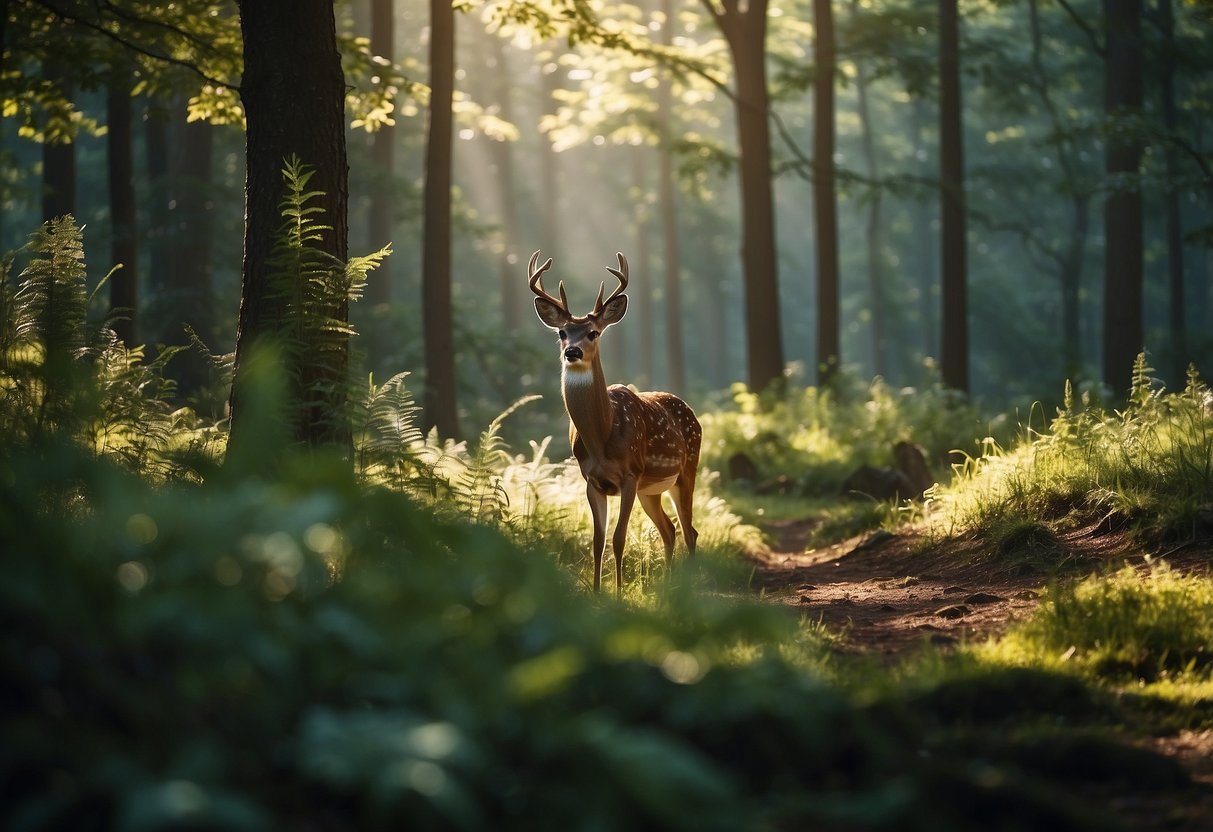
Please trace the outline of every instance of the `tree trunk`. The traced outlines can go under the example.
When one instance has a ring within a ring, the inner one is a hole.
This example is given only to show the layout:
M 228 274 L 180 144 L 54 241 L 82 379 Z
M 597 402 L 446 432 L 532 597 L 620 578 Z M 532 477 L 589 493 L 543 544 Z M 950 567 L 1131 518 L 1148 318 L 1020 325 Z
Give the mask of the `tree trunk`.
M 1133 129 L 1115 130 L 1117 120 L 1134 117 L 1141 112 L 1143 94 L 1141 28 L 1141 0 L 1102 0 L 1106 31 L 1105 80 L 1105 114 L 1113 126 L 1105 147 L 1105 170 L 1112 190 L 1105 203 L 1104 225 L 1105 241 L 1105 292 L 1103 380 L 1119 395 L 1129 391 L 1133 362 L 1144 346 L 1141 308 L 1143 273 L 1142 202 L 1138 175 L 1142 149 Z
M 460 439 L 457 412 L 451 274 L 451 205 L 455 28 L 454 11 L 450 0 L 431 0 L 430 65 L 431 94 L 427 137 L 424 209 L 422 292 L 426 374 L 424 415 L 426 428 L 436 427 L 443 438 Z
M 375 172 L 374 186 L 371 190 L 368 220 L 368 249 L 374 251 L 391 241 L 393 234 L 394 158 L 395 136 L 393 125 L 383 125 L 371 137 L 371 159 Z M 370 46 L 372 53 L 390 60 L 394 54 L 394 0 L 371 0 L 371 39 Z M 392 258 L 388 257 L 379 265 L 366 288 L 366 300 L 373 304 L 385 304 L 390 302 L 392 294 Z
M 137 284 L 136 217 L 136 200 L 134 174 L 132 107 L 129 74 L 119 72 L 109 83 L 106 102 L 107 120 L 107 166 L 111 220 L 111 266 L 122 265 L 110 278 L 110 309 L 119 311 L 119 317 L 114 323 L 114 331 L 128 348 L 136 345 Z
M 876 183 L 880 175 L 868 98 L 868 84 L 867 69 L 864 61 L 856 60 L 855 65 L 856 74 L 857 112 L 860 124 L 862 149 L 867 177 L 872 184 L 865 233 L 872 322 L 871 327 L 872 366 L 874 374 L 887 378 L 889 371 L 887 348 L 887 318 L 885 292 L 884 247 L 882 232 L 882 190 Z M 851 20 L 857 19 L 858 0 L 851 0 Z
M 76 163 L 74 142 L 57 142 L 45 141 L 42 146 L 43 168 L 42 219 L 48 221 L 67 214 L 76 215 Z M 70 84 L 61 65 L 51 57 L 43 61 L 43 78 L 49 82 L 57 83 L 70 98 L 71 92 Z
M 175 263 L 167 282 L 173 332 L 167 334 L 175 340 L 183 338 L 182 325 L 188 325 L 206 345 L 212 345 L 216 338 L 212 243 L 214 208 L 211 202 L 213 195 L 213 146 L 216 127 L 204 122 L 193 122 L 180 127 L 181 143 L 180 172 L 176 178 L 176 214 L 180 230 L 174 237 Z M 206 358 L 192 350 L 174 359 L 170 371 L 182 392 L 192 392 L 208 382 L 210 371 Z
M 781 330 L 769 121 L 769 98 L 765 67 L 765 44 L 768 0 L 751 0 L 743 11 L 739 0 L 725 0 L 719 10 L 708 0 L 704 0 L 728 42 L 736 78 L 735 116 L 740 160 L 741 211 L 748 384 L 752 390 L 761 391 L 782 381 L 784 365 Z
M 1185 383 L 1188 360 L 1187 325 L 1185 318 L 1185 270 L 1182 219 L 1179 190 L 1173 184 L 1169 184 L 1165 197 L 1166 207 L 1166 234 L 1168 261 L 1169 307 L 1169 319 L 1171 338 L 1170 382 L 1173 388 L 1180 389 Z M 1176 54 L 1172 0 L 1158 0 L 1158 19 L 1164 43 L 1158 54 L 1162 64 L 1161 92 L 1164 122 L 1167 133 L 1174 135 L 1179 130 L 1174 83 Z M 1164 154 L 1167 183 L 1176 182 L 1179 172 L 1178 154 L 1173 143 L 1167 142 Z
M 629 295 L 636 300 L 638 320 L 638 336 L 631 340 L 638 345 L 639 360 L 638 365 L 640 377 L 635 382 L 645 388 L 650 388 L 656 385 L 655 322 L 652 282 L 648 278 L 652 260 L 650 227 L 651 219 L 649 209 L 643 195 L 647 193 L 650 182 L 645 162 L 648 149 L 642 146 L 632 150 L 636 225 L 636 261 L 640 266 L 638 273 L 644 276 L 643 284 Z
M 940 162 L 942 245 L 941 289 L 943 298 L 941 367 L 944 385 L 968 393 L 969 375 L 967 301 L 966 230 L 959 46 L 959 18 L 957 0 L 939 0 L 940 29 Z
M 337 49 L 333 3 L 322 0 L 239 0 L 244 59 L 241 96 L 246 116 L 246 221 L 234 383 L 232 392 L 230 449 L 258 439 L 246 434 L 243 386 L 250 354 L 261 340 L 280 331 L 284 307 L 271 291 L 271 253 L 282 222 L 281 205 L 285 190 L 282 172 L 285 160 L 293 154 L 315 170 L 308 187 L 323 194 L 310 204 L 323 209 L 323 222 L 331 227 L 315 245 L 342 261 L 348 260 L 348 204 L 344 106 L 345 82 Z M 350 450 L 350 427 L 339 418 L 345 406 L 346 367 L 330 366 L 329 378 L 315 378 L 315 367 L 306 364 L 286 371 L 302 379 L 303 389 L 314 391 L 328 383 L 332 392 L 303 400 L 299 407 L 296 439 L 310 446 L 329 444 Z M 329 313 L 338 320 L 348 321 L 348 302 L 342 301 Z M 348 343 L 330 365 L 348 360 Z
M 923 200 L 917 210 L 912 211 L 912 225 L 918 275 L 919 294 L 918 312 L 921 322 L 921 347 L 923 356 L 939 355 L 940 343 L 938 335 L 939 328 L 937 317 L 941 307 L 935 302 L 935 289 L 939 271 L 935 256 L 939 239 L 932 229 L 933 221 L 938 215 L 938 209 L 933 201 Z M 921 98 L 915 98 L 913 104 L 912 127 L 912 141 L 920 175 L 925 182 L 931 177 L 930 155 L 927 151 L 925 101 Z
M 151 206 L 147 216 L 146 243 L 149 253 L 149 283 L 156 294 L 167 282 L 170 266 L 169 223 L 168 219 L 170 198 L 169 134 L 167 115 L 160 106 L 149 104 L 144 121 L 144 133 L 148 187 L 147 203 Z
M 831 0 L 814 0 L 815 36 L 814 119 L 814 177 L 813 184 L 817 239 L 816 251 L 817 279 L 817 385 L 822 387 L 828 386 L 838 371 L 840 362 L 839 307 L 838 224 L 834 169 L 835 121 L 835 51 Z
M 671 123 L 673 111 L 671 78 L 667 71 L 662 80 L 658 93 L 658 128 L 661 139 L 659 181 L 659 195 L 663 242 L 664 264 L 666 350 L 668 365 L 668 391 L 685 396 L 686 388 L 683 331 L 683 309 L 681 287 L 681 259 L 679 247 L 678 217 Z M 673 42 L 674 16 L 672 0 L 662 0 L 663 19 L 660 42 L 668 47 Z

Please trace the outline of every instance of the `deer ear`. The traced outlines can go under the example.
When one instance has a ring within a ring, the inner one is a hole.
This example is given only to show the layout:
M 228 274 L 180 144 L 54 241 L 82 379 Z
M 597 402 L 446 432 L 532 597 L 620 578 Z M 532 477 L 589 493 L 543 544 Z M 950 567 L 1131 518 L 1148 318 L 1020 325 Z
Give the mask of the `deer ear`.
M 604 327 L 617 323 L 624 317 L 627 307 L 627 295 L 619 294 L 606 303 L 597 316 L 597 320 L 600 325 Z
M 536 297 L 534 302 L 537 314 L 542 323 L 553 329 L 560 329 L 568 323 L 569 317 L 567 313 L 557 305 L 543 298 Z

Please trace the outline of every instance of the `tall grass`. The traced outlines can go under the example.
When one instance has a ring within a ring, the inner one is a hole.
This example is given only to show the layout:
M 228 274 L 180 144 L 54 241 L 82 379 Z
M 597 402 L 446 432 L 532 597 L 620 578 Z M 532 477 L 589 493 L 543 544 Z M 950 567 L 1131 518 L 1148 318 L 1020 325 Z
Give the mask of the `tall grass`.
M 1152 378 L 1144 356 L 1138 356 L 1129 400 L 1122 410 L 1112 410 L 1085 399 L 1076 404 L 1069 386 L 1056 417 L 1039 431 L 1023 427 L 1018 443 L 1008 449 L 988 438 L 981 453 L 956 466 L 952 484 L 934 491 L 931 514 L 935 529 L 951 535 L 1004 526 L 1022 517 L 1068 525 L 1102 522 L 1109 529 L 1128 529 L 1145 541 L 1194 540 L 1213 531 L 1213 397 L 1193 368 L 1183 391 L 1169 394 Z

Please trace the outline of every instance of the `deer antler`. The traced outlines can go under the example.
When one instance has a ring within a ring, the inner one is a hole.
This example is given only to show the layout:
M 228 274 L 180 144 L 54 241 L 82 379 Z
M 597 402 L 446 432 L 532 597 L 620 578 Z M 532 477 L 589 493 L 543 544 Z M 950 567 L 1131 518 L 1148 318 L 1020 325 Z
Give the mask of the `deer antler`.
M 603 301 L 604 284 L 600 284 L 600 288 L 596 302 L 594 312 L 598 313 L 626 289 L 629 279 L 629 268 L 626 259 L 622 253 L 617 252 L 619 268 L 606 267 L 608 271 L 617 278 L 619 285 L 607 299 Z
M 530 289 L 539 297 L 563 309 L 565 313 L 571 316 L 562 280 L 559 284 L 558 290 L 560 295 L 559 301 L 543 289 L 540 281 L 541 275 L 551 267 L 553 262 L 550 257 L 536 270 L 536 265 L 541 251 L 537 250 L 531 256 L 528 267 Z

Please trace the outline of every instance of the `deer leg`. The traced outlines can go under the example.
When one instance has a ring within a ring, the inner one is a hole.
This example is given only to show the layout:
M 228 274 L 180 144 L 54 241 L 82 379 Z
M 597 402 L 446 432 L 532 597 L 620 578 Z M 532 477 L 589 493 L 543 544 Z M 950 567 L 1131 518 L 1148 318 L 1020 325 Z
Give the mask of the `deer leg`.
M 608 509 L 606 495 L 587 482 L 587 498 L 591 511 L 594 526 L 592 551 L 594 560 L 594 569 L 593 584 L 595 592 L 600 590 L 602 562 L 605 546 L 605 536 L 608 517 Z
M 617 595 L 621 596 L 623 581 L 623 557 L 629 519 L 635 500 L 637 483 L 635 478 L 625 478 L 620 487 L 620 503 L 619 514 L 612 541 L 616 575 Z
M 698 533 L 692 522 L 695 473 L 693 469 L 688 473 L 684 472 L 670 489 L 678 518 L 688 550 L 689 555 L 695 555 Z
M 639 502 L 647 515 L 656 526 L 664 545 L 667 562 L 672 561 L 675 538 L 675 529 L 673 523 L 664 511 L 660 494 L 640 494 Z

